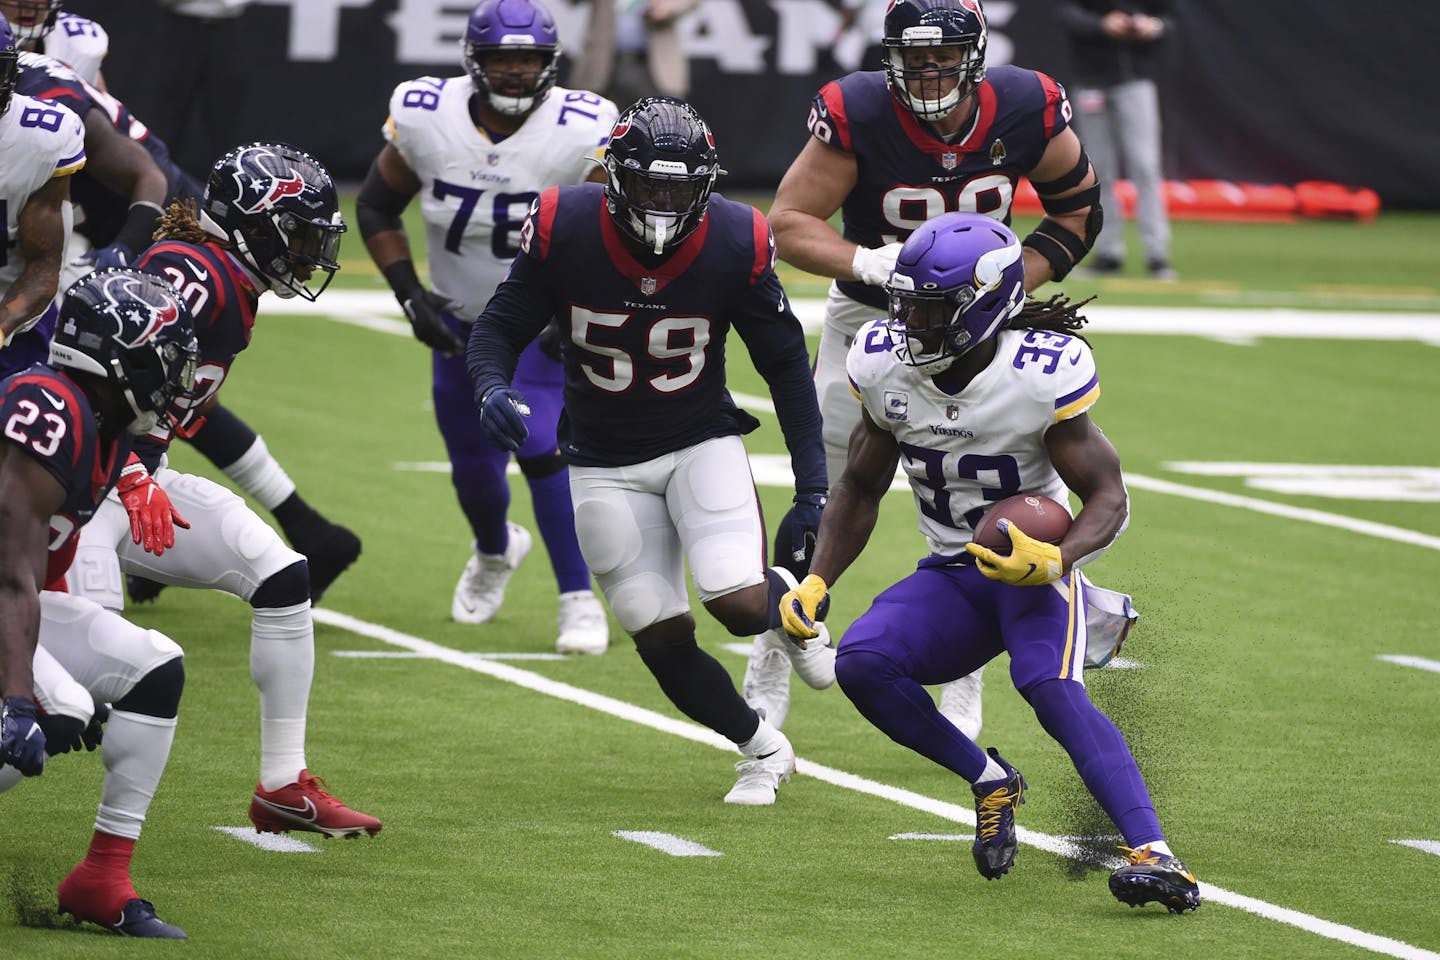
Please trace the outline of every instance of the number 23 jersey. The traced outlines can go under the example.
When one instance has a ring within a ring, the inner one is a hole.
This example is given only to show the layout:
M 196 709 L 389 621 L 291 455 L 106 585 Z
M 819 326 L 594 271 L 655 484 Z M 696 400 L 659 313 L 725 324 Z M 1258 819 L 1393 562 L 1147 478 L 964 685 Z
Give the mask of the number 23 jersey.
M 995 358 L 957 395 L 946 394 L 927 376 L 903 361 L 884 319 L 868 322 L 856 337 L 846 360 L 851 387 L 874 422 L 894 436 L 900 449 L 900 464 L 909 479 L 919 512 L 919 526 L 935 556 L 953 556 L 963 553 L 983 512 L 990 504 L 1020 492 L 1036 492 L 1068 505 L 1068 491 L 1051 462 L 1044 435 L 1052 425 L 1087 411 L 1100 396 L 1098 376 L 1090 346 L 1078 337 L 1031 329 L 999 331 Z
M 481 312 L 518 253 L 520 232 L 533 201 L 547 187 L 582 183 L 595 168 L 591 160 L 601 158 L 618 113 L 613 103 L 595 94 L 555 87 L 515 132 L 496 141 L 471 118 L 469 103 L 475 91 L 471 78 L 464 76 L 442 79 L 425 77 L 399 85 L 392 95 L 384 134 L 421 181 L 419 199 L 426 230 L 431 282 L 436 291 L 463 304 L 457 314 L 469 322 Z

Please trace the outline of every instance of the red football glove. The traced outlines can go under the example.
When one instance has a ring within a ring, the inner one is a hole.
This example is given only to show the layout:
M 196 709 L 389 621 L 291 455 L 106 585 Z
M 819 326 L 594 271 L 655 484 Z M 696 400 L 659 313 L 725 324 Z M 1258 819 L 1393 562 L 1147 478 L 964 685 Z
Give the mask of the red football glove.
M 190 525 L 175 509 L 163 488 L 159 487 L 136 455 L 132 453 L 121 473 L 116 489 L 130 519 L 132 541 L 158 557 L 175 544 L 174 525 L 189 529 Z

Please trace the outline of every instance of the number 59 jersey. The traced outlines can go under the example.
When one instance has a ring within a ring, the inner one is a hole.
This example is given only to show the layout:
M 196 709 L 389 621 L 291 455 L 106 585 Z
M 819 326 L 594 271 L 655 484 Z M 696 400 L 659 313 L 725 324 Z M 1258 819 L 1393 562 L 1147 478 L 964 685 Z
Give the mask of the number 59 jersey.
M 467 321 L 478 315 L 507 273 L 519 249 L 520 231 L 532 204 L 545 188 L 584 182 L 602 156 L 618 112 L 613 103 L 593 93 L 554 87 L 516 132 L 496 140 L 472 119 L 469 106 L 474 90 L 472 79 L 465 76 L 442 79 L 425 77 L 399 85 L 393 93 L 384 134 L 421 181 L 419 197 L 426 229 L 431 282 L 436 291 L 464 305 L 455 313 Z
M 909 480 L 919 511 L 919 526 L 934 555 L 950 557 L 962 554 L 987 506 L 1020 492 L 1036 492 L 1068 505 L 1068 490 L 1052 464 L 1044 438 L 1049 427 L 1087 411 L 1100 396 L 1098 376 L 1090 346 L 1078 337 L 1032 329 L 1000 330 L 995 358 L 959 394 L 950 395 L 896 354 L 902 350 L 881 318 L 866 324 L 854 340 L 846 360 L 851 387 L 874 422 L 894 435 L 900 450 L 900 463 Z
M 0 217 L 4 220 L 6 231 L 5 245 L 0 248 L 0 293 L 8 289 L 23 269 L 25 262 L 19 242 L 19 218 L 29 197 L 55 177 L 71 175 L 84 166 L 86 159 L 83 127 L 79 117 L 64 106 L 16 93 L 0 119 Z

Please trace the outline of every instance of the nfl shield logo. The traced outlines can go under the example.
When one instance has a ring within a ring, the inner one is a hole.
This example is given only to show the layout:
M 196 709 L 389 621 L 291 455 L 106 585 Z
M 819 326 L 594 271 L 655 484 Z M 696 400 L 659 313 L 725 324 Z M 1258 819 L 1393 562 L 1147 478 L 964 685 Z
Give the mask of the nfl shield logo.
M 640 287 L 642 294 L 649 296 L 653 295 L 657 289 L 657 283 L 656 279 L 649 277 L 641 278 Z
M 944 169 L 948 171 L 954 170 L 958 164 L 958 154 L 954 152 L 946 152 L 941 155 L 941 164 Z
M 501 161 L 501 155 L 497 152 L 491 152 L 487 154 L 487 161 L 490 166 L 495 166 Z
M 959 411 L 958 405 L 954 404 L 947 404 L 945 411 L 947 419 L 953 421 L 958 419 Z

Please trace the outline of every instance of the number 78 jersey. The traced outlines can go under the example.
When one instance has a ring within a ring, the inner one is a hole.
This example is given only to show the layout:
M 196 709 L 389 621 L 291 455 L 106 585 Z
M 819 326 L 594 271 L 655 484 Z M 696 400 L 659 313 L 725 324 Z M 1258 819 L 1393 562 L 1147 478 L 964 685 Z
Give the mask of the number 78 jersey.
M 426 229 L 431 282 L 436 291 L 463 304 L 457 315 L 468 321 L 478 315 L 505 276 L 519 251 L 520 231 L 530 207 L 544 188 L 584 182 L 602 156 L 618 113 L 613 103 L 593 93 L 554 87 L 516 132 L 497 141 L 471 118 L 469 104 L 475 88 L 469 76 L 442 79 L 425 77 L 399 85 L 392 95 L 384 134 L 421 181 L 419 198 Z
M 900 449 L 900 464 L 909 479 L 919 512 L 919 526 L 935 556 L 960 555 L 988 505 L 1021 492 L 1039 493 L 1068 505 L 1068 491 L 1051 460 L 1044 436 L 1052 425 L 1087 411 L 1100 396 L 1099 380 L 1090 346 L 1078 337 L 1032 329 L 1000 330 L 995 358 L 959 394 L 949 395 L 898 355 L 905 347 L 896 344 L 883 318 L 866 324 L 856 336 L 846 360 L 851 387 L 875 423 L 893 435 Z

